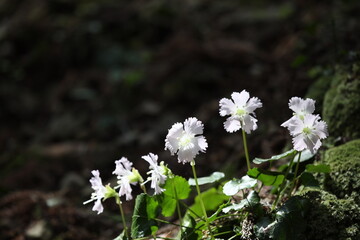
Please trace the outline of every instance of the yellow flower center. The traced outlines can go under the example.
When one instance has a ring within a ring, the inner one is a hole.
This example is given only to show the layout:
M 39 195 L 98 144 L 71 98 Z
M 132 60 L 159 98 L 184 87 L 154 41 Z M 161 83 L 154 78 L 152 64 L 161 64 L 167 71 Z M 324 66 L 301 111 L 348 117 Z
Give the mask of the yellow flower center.
M 303 133 L 307 135 L 311 134 L 311 128 L 307 127 L 306 127 L 303 129 Z
M 179 143 L 179 144 L 181 147 L 185 147 L 191 143 L 193 136 L 189 134 L 186 134 L 186 133 L 180 138 Z
M 246 114 L 246 111 L 244 109 L 238 108 L 236 111 L 236 115 L 237 115 L 241 116 Z

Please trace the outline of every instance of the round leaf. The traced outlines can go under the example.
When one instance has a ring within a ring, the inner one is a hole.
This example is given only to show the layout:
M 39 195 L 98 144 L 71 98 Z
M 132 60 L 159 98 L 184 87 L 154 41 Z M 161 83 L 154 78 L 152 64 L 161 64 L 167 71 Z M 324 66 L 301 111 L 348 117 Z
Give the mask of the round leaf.
M 215 172 L 210 175 L 210 176 L 198 178 L 198 184 L 201 185 L 207 184 L 209 183 L 213 183 L 223 178 L 224 178 L 225 174 L 221 172 Z M 190 178 L 188 181 L 188 182 L 190 186 L 194 186 L 196 185 L 195 180 L 196 179 Z
M 234 179 L 228 182 L 224 185 L 223 190 L 224 194 L 228 196 L 232 196 L 239 192 L 241 189 L 250 188 L 254 187 L 257 183 L 257 180 L 246 175 L 247 176 L 243 176 L 240 180 L 238 179 Z

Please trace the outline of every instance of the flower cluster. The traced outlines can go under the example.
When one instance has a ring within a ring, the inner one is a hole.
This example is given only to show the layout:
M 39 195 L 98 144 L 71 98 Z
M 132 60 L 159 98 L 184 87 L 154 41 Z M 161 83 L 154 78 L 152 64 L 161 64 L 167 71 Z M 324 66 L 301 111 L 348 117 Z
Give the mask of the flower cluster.
M 315 109 L 315 101 L 311 99 L 302 99 L 298 97 L 294 97 L 289 100 L 289 108 L 294 112 L 292 117 L 281 125 L 283 127 L 287 127 L 289 131 L 293 138 L 292 142 L 295 150 L 299 151 L 308 150 L 312 153 L 317 152 L 321 145 L 321 139 L 325 139 L 328 135 L 326 122 L 322 121 L 319 115 L 314 115 L 313 113 Z
M 144 185 L 149 182 L 151 187 L 154 191 L 155 196 L 161 194 L 165 191 L 164 186 L 167 179 L 174 177 L 170 170 L 165 166 L 163 162 L 158 163 L 158 155 L 150 153 L 141 157 L 149 164 L 148 176 L 145 182 L 137 170 L 133 167 L 133 163 L 124 157 L 115 162 L 116 167 L 113 173 L 117 178 L 117 184 L 113 189 L 109 185 L 103 186 L 98 169 L 92 171 L 93 176 L 90 181 L 93 191 L 90 199 L 83 204 L 95 201 L 92 211 L 103 212 L 102 201 L 110 197 L 115 197 L 121 204 L 120 197 L 124 196 L 127 201 L 132 200 L 132 185 L 139 183 L 145 192 Z M 295 150 L 298 151 L 308 150 L 314 153 L 321 147 L 321 140 L 328 136 L 326 123 L 320 119 L 320 116 L 313 114 L 315 110 L 315 101 L 311 99 L 302 99 L 298 97 L 292 97 L 289 102 L 289 108 L 294 112 L 292 117 L 281 125 L 288 129 L 293 138 L 292 142 Z M 209 146 L 206 139 L 203 135 L 204 125 L 201 121 L 194 117 L 190 117 L 183 122 L 178 122 L 172 125 L 165 139 L 165 150 L 169 150 L 172 156 L 177 154 L 178 163 L 191 163 L 194 173 L 194 177 L 196 180 L 195 166 L 195 157 L 201 152 L 205 152 Z M 250 170 L 250 164 L 246 144 L 245 132 L 248 134 L 257 129 L 257 120 L 255 114 L 255 110 L 262 107 L 262 103 L 258 97 L 250 97 L 248 91 L 244 90 L 240 92 L 232 92 L 231 99 L 223 98 L 219 101 L 219 114 L 222 116 L 229 116 L 224 123 L 224 127 L 226 131 L 231 133 L 242 129 L 244 141 L 244 148 L 249 170 Z M 198 193 L 200 197 L 200 191 L 198 188 Z M 118 192 L 114 191 L 119 188 Z
M 133 167 L 133 163 L 123 156 L 121 159 L 115 161 L 116 168 L 112 173 L 118 177 L 117 186 L 111 188 L 110 184 L 104 186 L 100 177 L 100 174 L 98 170 L 92 170 L 93 177 L 89 180 L 94 191 L 91 196 L 91 199 L 83 203 L 86 204 L 95 201 L 92 211 L 97 211 L 99 214 L 103 212 L 103 208 L 102 203 L 105 199 L 112 197 L 119 198 L 125 196 L 126 202 L 133 199 L 132 193 L 132 189 L 131 185 L 135 185 L 139 182 L 142 186 L 148 181 L 144 182 L 143 179 L 136 168 Z M 145 160 L 150 164 L 150 171 L 147 173 L 151 175 L 147 180 L 151 180 L 151 188 L 154 188 L 155 194 L 159 194 L 163 192 L 162 186 L 167 178 L 166 173 L 168 173 L 167 168 L 162 162 L 162 166 L 158 166 L 157 163 L 158 156 L 150 152 L 149 155 L 141 157 Z M 118 192 L 114 191 L 119 188 Z

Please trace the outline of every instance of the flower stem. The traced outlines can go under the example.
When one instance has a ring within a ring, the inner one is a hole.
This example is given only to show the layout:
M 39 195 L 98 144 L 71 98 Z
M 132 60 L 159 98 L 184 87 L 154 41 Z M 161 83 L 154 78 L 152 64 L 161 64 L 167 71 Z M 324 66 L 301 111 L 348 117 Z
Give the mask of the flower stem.
M 301 157 L 301 153 L 303 152 L 299 152 L 298 160 L 297 161 L 295 170 L 294 177 L 291 183 L 290 191 L 290 195 L 291 194 L 295 186 L 295 182 L 297 177 L 298 170 Z
M 294 158 L 291 158 L 289 165 L 289 166 L 286 170 L 284 177 L 284 179 L 282 183 L 279 188 L 279 192 L 276 198 L 276 199 L 273 204 L 271 210 L 274 210 L 277 205 L 279 200 L 281 199 L 281 195 L 283 194 L 284 187 L 286 183 L 286 179 L 290 171 L 290 168 L 291 170 L 293 164 Z
M 197 191 L 200 203 L 205 219 L 206 225 L 208 229 L 211 236 L 211 239 L 214 239 L 214 237 L 209 224 L 208 218 L 204 204 L 202 198 L 200 190 L 198 183 L 195 167 L 195 162 L 194 160 L 190 162 L 190 164 L 192 167 L 192 169 L 196 186 Z
M 249 157 L 247 144 L 246 135 L 245 131 L 242 128 L 242 134 L 243 140 L 244 150 L 247 163 L 247 167 L 249 171 L 251 169 Z
M 180 231 L 182 236 L 183 234 L 183 230 L 181 225 L 182 223 L 181 211 L 180 208 L 179 201 L 176 189 L 173 181 L 173 188 L 175 195 L 176 201 L 177 211 L 180 223 Z
M 119 206 L 120 211 L 123 224 L 124 229 L 127 239 L 131 240 L 130 239 L 130 237 L 127 230 L 127 226 L 123 210 L 120 198 L 117 198 L 117 202 Z
M 145 184 L 144 186 L 141 182 L 140 185 L 140 187 L 143 191 L 146 195 L 147 193 L 146 189 Z

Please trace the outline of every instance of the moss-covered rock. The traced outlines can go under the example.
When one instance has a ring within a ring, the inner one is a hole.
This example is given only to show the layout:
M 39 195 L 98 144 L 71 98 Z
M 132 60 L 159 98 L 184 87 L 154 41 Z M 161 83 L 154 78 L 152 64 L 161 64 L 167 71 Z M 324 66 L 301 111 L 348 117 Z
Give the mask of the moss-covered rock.
M 360 138 L 360 97 L 360 73 L 358 64 L 353 64 L 351 69 L 347 70 L 344 68 L 338 68 L 330 87 L 325 96 L 323 104 L 323 118 L 328 124 L 329 135 L 333 138 L 342 137 L 348 140 Z
M 323 106 L 324 97 L 326 93 L 330 87 L 335 75 L 334 76 L 334 71 L 325 68 L 325 69 L 318 66 L 319 67 L 315 67 L 309 71 L 309 74 L 311 78 L 315 79 L 315 80 L 309 88 L 305 97 L 306 98 L 310 98 L 315 100 L 316 102 L 316 107 L 315 111 L 320 114 L 322 112 Z
M 341 240 L 360 239 L 360 232 L 359 228 L 360 220 L 360 206 L 352 199 L 339 199 L 334 195 L 323 190 L 317 189 L 305 188 L 299 195 L 309 200 L 310 204 L 309 209 L 307 212 L 306 221 L 307 219 L 306 239 L 317 240 Z
M 326 164 L 330 165 L 331 172 L 325 176 L 324 183 L 324 188 L 337 196 L 341 198 L 353 196 L 352 197 L 359 201 L 360 183 L 360 139 L 357 139 L 337 147 L 334 147 L 326 151 L 324 157 L 322 161 Z

